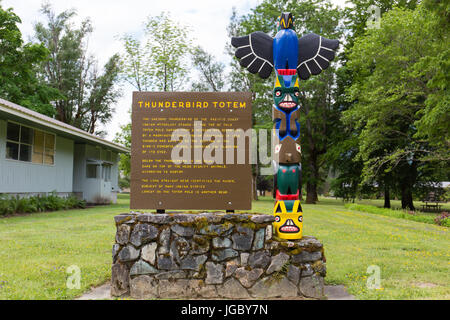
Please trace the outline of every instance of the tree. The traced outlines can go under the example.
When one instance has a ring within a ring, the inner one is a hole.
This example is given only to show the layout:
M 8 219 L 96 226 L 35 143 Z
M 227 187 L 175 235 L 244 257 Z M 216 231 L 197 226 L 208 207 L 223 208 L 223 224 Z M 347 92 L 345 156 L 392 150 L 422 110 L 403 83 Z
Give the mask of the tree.
M 89 85 L 90 90 L 88 98 L 84 105 L 84 110 L 87 110 L 87 117 L 78 117 L 86 123 L 79 127 L 84 128 L 90 133 L 94 133 L 97 124 L 100 123 L 104 124 L 110 121 L 114 110 L 111 106 L 114 104 L 121 95 L 121 91 L 115 88 L 119 75 L 120 70 L 119 65 L 119 54 L 114 54 L 105 65 L 103 74 L 99 74 L 96 67 L 94 68 L 91 74 Z
M 352 47 L 355 39 L 364 35 L 368 29 L 368 24 L 369 20 L 374 23 L 373 19 L 378 19 L 386 13 L 396 7 L 401 8 L 414 10 L 419 2 L 418 0 L 352 0 L 348 1 L 350 5 L 344 9 L 344 23 L 348 32 L 345 46 L 348 48 Z M 371 10 L 378 7 L 379 12 Z M 379 13 L 379 18 L 375 15 Z
M 43 81 L 63 95 L 54 101 L 56 112 L 56 119 L 82 129 L 91 133 L 98 133 L 98 123 L 104 124 L 111 120 L 114 105 L 121 93 L 116 85 L 119 77 L 119 55 L 113 55 L 105 65 L 102 72 L 99 71 L 94 56 L 88 54 L 87 47 L 87 38 L 93 29 L 90 20 L 86 19 L 82 21 L 80 28 L 76 28 L 71 24 L 71 20 L 77 13 L 73 10 L 68 10 L 56 15 L 48 3 L 42 7 L 41 11 L 47 18 L 46 26 L 40 22 L 35 25 L 35 38 L 50 51 L 50 59 L 42 63 L 40 73 Z
M 234 49 L 232 49 L 230 41 L 226 48 L 228 54 L 232 56 L 231 71 L 228 76 L 228 80 L 231 90 L 235 91 L 252 92 L 252 124 L 253 128 L 270 130 L 272 127 L 271 121 L 272 89 L 273 85 L 269 79 L 261 79 L 258 75 L 252 74 L 241 67 L 238 61 L 234 56 Z M 246 17 L 238 17 L 236 10 L 233 7 L 233 10 L 229 25 L 227 29 L 229 38 L 236 36 L 240 36 L 244 34 L 248 34 L 256 30 L 260 30 L 269 33 L 276 28 L 266 21 L 265 25 L 260 24 L 259 15 L 250 15 Z M 252 196 L 253 200 L 258 200 L 258 188 L 259 164 L 258 162 L 252 166 Z
M 188 72 L 187 59 L 191 51 L 191 41 L 188 35 L 188 28 L 173 21 L 168 13 L 164 12 L 157 16 L 150 16 L 145 25 L 144 31 L 145 37 L 141 42 L 132 35 L 126 34 L 121 37 L 125 51 L 121 58 L 122 77 L 139 91 L 159 90 L 164 91 L 172 91 L 181 89 L 186 81 L 186 77 Z
M 363 180 L 363 161 L 357 155 L 359 151 L 359 141 L 360 129 L 350 125 L 339 120 L 337 124 L 338 127 L 331 138 L 332 142 L 331 146 L 327 152 L 327 160 L 337 174 L 336 182 L 332 185 L 337 188 L 343 185 L 352 187 L 345 190 L 351 193 L 351 198 L 362 195 L 369 190 L 373 189 L 374 182 L 379 189 L 383 191 L 385 203 L 383 207 L 390 208 L 390 195 L 395 190 L 394 179 L 391 172 L 380 170 L 375 182 Z M 343 50 L 339 56 L 339 62 L 340 66 L 336 73 L 336 100 L 335 104 L 341 113 L 350 108 L 354 102 L 347 99 L 345 92 L 352 84 L 354 80 L 354 73 L 348 64 L 348 59 L 350 52 L 354 45 L 355 40 L 365 35 L 369 28 L 368 21 L 374 18 L 381 18 L 371 15 L 376 12 L 371 10 L 375 5 L 379 10 L 380 17 L 394 7 L 399 7 L 413 9 L 417 6 L 417 0 L 398 0 L 394 1 L 382 0 L 350 0 L 351 5 L 344 9 L 344 24 L 346 28 L 345 42 L 343 44 Z M 341 190 L 334 189 L 339 193 Z
M 114 142 L 118 143 L 128 148 L 131 148 L 131 123 L 127 123 L 129 124 L 123 125 L 119 128 L 121 129 L 117 134 L 116 132 L 116 137 L 114 138 Z M 131 168 L 131 161 L 130 154 L 126 153 L 121 153 L 120 156 L 119 167 L 119 171 L 124 175 L 122 176 L 130 178 Z
M 200 80 L 192 83 L 192 91 L 221 91 L 225 85 L 224 64 L 220 62 L 215 61 L 214 57 L 199 46 L 194 49 L 192 55 L 192 59 L 193 65 L 198 71 L 200 76 Z
M 10 9 L 4 10 L 0 5 L 0 96 L 10 101 L 50 116 L 54 115 L 54 110 L 50 102 L 53 98 L 58 96 L 58 91 L 51 88 L 44 84 L 40 83 L 37 74 L 37 69 L 40 64 L 48 58 L 49 52 L 44 46 L 30 43 L 24 44 L 21 33 L 17 25 L 21 22 L 20 18 Z
M 417 128 L 416 138 L 421 139 L 425 139 L 432 147 L 432 151 L 424 159 L 431 161 L 448 162 L 450 158 L 450 136 L 449 132 L 450 114 L 450 92 L 449 88 L 450 78 L 450 38 L 449 40 L 450 21 L 448 18 L 450 14 L 450 3 L 446 1 L 424 0 L 423 6 L 427 13 L 427 19 L 429 19 L 429 30 L 433 36 L 433 40 L 428 43 L 431 53 L 420 60 L 414 68 L 416 76 L 422 78 L 425 82 L 427 79 L 425 90 L 427 94 L 425 102 L 425 108 L 420 111 L 421 118 L 415 124 Z
M 448 52 L 448 31 L 441 32 L 442 41 L 436 41 L 437 36 L 435 27 L 436 19 L 420 4 L 414 11 L 405 9 L 396 8 L 388 12 L 382 17 L 380 28 L 368 30 L 366 36 L 357 38 L 349 56 L 349 66 L 353 71 L 353 82 L 348 91 L 348 97 L 353 103 L 350 109 L 344 112 L 344 122 L 360 130 L 358 156 L 364 163 L 363 173 L 364 181 L 373 181 L 387 174 L 395 178 L 397 188 L 402 197 L 402 208 L 414 209 L 412 193 L 415 185 L 422 179 L 430 178 L 430 174 L 424 175 L 420 172 L 434 166 L 433 161 L 449 161 L 445 153 L 440 155 L 445 158 L 435 157 L 439 151 L 434 142 L 421 136 L 419 129 L 425 114 L 433 113 L 438 108 L 447 108 L 447 117 L 449 109 L 441 104 L 434 103 L 435 94 L 442 97 L 442 91 L 448 91 L 442 81 L 436 88 L 432 80 L 436 78 L 449 77 L 442 74 L 437 65 L 430 66 L 431 57 L 442 57 L 443 52 Z M 443 136 L 439 138 L 442 144 L 448 143 L 448 124 L 446 129 L 441 125 Z
M 166 91 L 171 91 L 183 89 L 188 69 L 186 60 L 191 51 L 191 41 L 188 36 L 188 28 L 178 24 L 171 19 L 169 14 L 163 12 L 161 15 L 148 18 L 144 30 L 145 38 L 141 41 L 137 39 L 132 35 L 128 34 L 121 36 L 125 52 L 120 59 L 121 77 L 139 91 L 159 90 Z M 121 126 L 121 132 L 116 134 L 115 141 L 129 147 L 131 146 L 131 123 Z M 130 174 L 130 154 L 122 154 L 119 165 L 120 169 L 126 177 Z

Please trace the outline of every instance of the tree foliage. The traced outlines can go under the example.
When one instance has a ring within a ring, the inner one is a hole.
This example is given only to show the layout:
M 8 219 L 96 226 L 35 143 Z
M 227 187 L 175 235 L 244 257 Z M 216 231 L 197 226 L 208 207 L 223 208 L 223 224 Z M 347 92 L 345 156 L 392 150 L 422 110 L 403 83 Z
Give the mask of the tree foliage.
M 48 59 L 48 50 L 42 45 L 28 43 L 24 44 L 21 33 L 17 25 L 21 23 L 20 18 L 10 9 L 3 9 L 0 5 L 0 96 L 2 98 L 50 116 L 54 115 L 54 110 L 50 102 L 53 98 L 58 96 L 58 91 L 48 87 L 45 83 L 41 83 L 36 75 L 38 66 Z
M 357 157 L 359 150 L 359 137 L 361 133 L 361 129 L 340 121 L 336 124 L 339 128 L 335 132 L 332 145 L 327 155 L 327 160 L 331 165 L 336 177 L 333 186 L 335 193 L 347 193 L 349 197 L 354 199 L 357 196 L 363 196 L 368 192 L 376 185 L 379 190 L 383 190 L 385 199 L 385 207 L 390 208 L 390 195 L 395 189 L 393 185 L 394 179 L 391 173 L 380 170 L 377 175 L 372 181 L 368 182 L 363 179 L 362 171 L 364 167 L 361 157 Z M 364 36 L 370 28 L 369 22 L 380 22 L 379 18 L 394 7 L 413 9 L 417 6 L 417 0 L 400 0 L 396 1 L 376 0 L 351 0 L 349 5 L 344 10 L 344 14 L 343 23 L 345 27 L 345 41 L 343 41 L 343 50 L 339 56 L 339 62 L 340 66 L 336 73 L 337 77 L 336 102 L 341 112 L 350 109 L 355 102 L 346 98 L 346 90 L 353 84 L 354 78 L 357 74 L 349 65 L 348 61 L 350 53 L 357 39 Z M 381 14 L 377 17 L 375 13 Z M 376 6 L 379 10 L 374 10 Z
M 41 22 L 35 24 L 35 37 L 41 46 L 45 46 L 50 53 L 50 58 L 41 64 L 40 75 L 43 81 L 61 93 L 60 97 L 53 102 L 56 110 L 56 119 L 82 129 L 91 133 L 98 133 L 98 125 L 107 123 L 111 118 L 114 110 L 113 105 L 121 95 L 120 91 L 116 85 L 118 80 L 119 72 L 119 55 L 113 55 L 105 65 L 102 71 L 98 70 L 97 62 L 94 56 L 89 54 L 87 46 L 89 35 L 93 29 L 89 19 L 83 20 L 80 27 L 76 28 L 70 21 L 77 13 L 73 10 L 67 10 L 57 14 L 53 10 L 50 5 L 46 4 L 41 9 L 47 20 L 45 24 Z
M 225 65 L 221 62 L 216 61 L 212 55 L 207 52 L 199 46 L 193 50 L 192 57 L 192 62 L 194 67 L 198 72 L 200 76 L 198 81 L 193 82 L 191 86 L 193 91 L 211 91 L 215 92 L 220 91 L 224 88 L 225 84 L 225 76 L 224 71 Z
M 114 139 L 114 142 L 118 143 L 128 148 L 131 148 L 131 123 L 129 123 L 125 125 L 122 125 L 120 129 L 121 129 L 116 135 Z M 131 161 L 130 154 L 121 153 L 120 156 L 119 166 L 119 170 L 124 177 L 130 177 L 131 169 Z
M 191 50 L 191 41 L 188 35 L 188 28 L 179 24 L 172 19 L 168 13 L 163 12 L 162 14 L 155 16 L 150 16 L 145 23 L 144 33 L 144 37 L 141 41 L 131 34 L 126 34 L 121 37 L 125 51 L 122 56 L 121 63 L 122 77 L 129 83 L 139 91 L 159 90 L 162 91 L 173 91 L 183 89 L 188 72 L 187 59 Z
M 188 35 L 188 28 L 179 24 L 172 20 L 169 14 L 163 12 L 161 15 L 149 17 L 145 25 L 144 32 L 144 39 L 140 40 L 130 34 L 123 35 L 121 38 L 124 49 L 124 53 L 121 57 L 120 61 L 121 77 L 139 91 L 148 91 L 152 90 L 169 91 L 180 90 L 184 88 L 188 71 L 188 64 L 187 60 L 191 52 L 191 41 Z M 121 126 L 121 131 L 116 134 L 115 141 L 129 147 L 131 146 L 131 123 Z M 122 173 L 127 177 L 130 173 L 130 167 L 131 163 L 129 154 L 122 154 L 119 166 Z
M 448 128 L 449 119 L 448 80 L 448 58 L 449 50 L 448 31 L 436 27 L 436 20 L 432 14 L 421 5 L 414 10 L 395 8 L 386 13 L 381 19 L 380 28 L 369 29 L 364 36 L 357 38 L 349 56 L 349 65 L 353 73 L 353 80 L 347 91 L 349 100 L 353 102 L 351 108 L 344 112 L 344 122 L 360 130 L 358 157 L 364 162 L 363 175 L 365 181 L 373 180 L 382 175 L 388 174 L 397 180 L 397 186 L 402 198 L 402 206 L 414 209 L 412 201 L 412 191 L 421 176 L 420 171 L 432 166 L 441 171 L 439 163 L 432 162 L 449 160 L 448 149 L 449 145 Z

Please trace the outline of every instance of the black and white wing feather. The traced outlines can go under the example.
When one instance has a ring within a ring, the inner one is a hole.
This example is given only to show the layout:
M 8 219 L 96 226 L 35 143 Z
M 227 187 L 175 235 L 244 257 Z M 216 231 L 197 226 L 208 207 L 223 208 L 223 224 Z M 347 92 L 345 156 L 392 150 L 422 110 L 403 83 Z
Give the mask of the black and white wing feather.
M 298 41 L 299 48 L 299 52 L 297 70 L 299 77 L 304 80 L 308 79 L 311 75 L 315 75 L 319 74 L 328 67 L 330 63 L 335 57 L 335 51 L 339 45 L 339 40 L 332 40 L 325 38 L 313 33 L 300 37 Z
M 236 49 L 235 55 L 240 61 L 240 66 L 247 68 L 248 71 L 253 74 L 258 73 L 260 77 L 264 79 L 269 77 L 273 68 L 273 38 L 265 33 L 260 31 L 251 33 L 250 35 L 239 37 L 232 37 L 231 43 Z

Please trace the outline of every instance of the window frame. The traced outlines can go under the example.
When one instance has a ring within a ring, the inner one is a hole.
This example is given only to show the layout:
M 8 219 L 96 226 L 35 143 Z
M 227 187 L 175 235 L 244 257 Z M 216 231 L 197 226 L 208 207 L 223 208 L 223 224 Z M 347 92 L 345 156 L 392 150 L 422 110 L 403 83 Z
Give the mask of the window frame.
M 101 166 L 102 173 L 102 177 L 101 177 L 103 181 L 107 182 L 111 182 L 112 165 L 109 163 L 104 162 Z
M 18 144 L 18 159 L 7 158 L 6 151 L 5 154 L 5 160 L 30 164 L 36 165 L 55 166 L 56 160 L 56 134 L 40 129 L 31 126 L 25 125 L 15 121 L 8 120 L 6 123 L 6 136 L 5 147 L 8 142 Z M 35 131 L 43 132 L 44 136 L 43 147 L 43 159 L 42 163 L 37 162 L 33 162 L 33 155 L 35 146 L 34 141 L 34 135 Z M 53 164 L 45 163 L 45 140 L 46 134 L 54 136 L 53 157 Z M 19 126 L 19 141 L 10 140 L 7 136 L 9 122 Z M 23 144 L 31 147 L 31 154 L 30 161 L 20 160 L 20 146 Z M 21 142 L 22 126 L 32 130 L 31 144 Z
M 86 164 L 86 179 L 101 179 L 101 171 L 100 174 L 100 178 L 99 175 L 99 171 L 101 170 L 101 165 L 97 164 L 99 163 L 91 162 L 87 161 Z M 89 173 L 88 167 L 90 166 L 95 167 L 95 177 L 93 176 L 88 176 L 88 171 Z M 99 169 L 100 166 L 100 170 Z

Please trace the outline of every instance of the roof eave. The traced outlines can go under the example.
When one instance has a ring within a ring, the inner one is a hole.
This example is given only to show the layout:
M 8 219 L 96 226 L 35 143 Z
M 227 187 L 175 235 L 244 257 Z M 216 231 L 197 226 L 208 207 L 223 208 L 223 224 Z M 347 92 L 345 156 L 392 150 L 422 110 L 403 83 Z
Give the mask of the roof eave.
M 2 111 L 27 120 L 58 131 L 61 131 L 69 135 L 72 135 L 93 142 L 93 143 L 102 145 L 122 153 L 130 153 L 130 149 L 121 145 L 117 144 L 96 136 L 87 132 L 62 122 L 38 113 L 34 111 L 0 98 L 0 111 Z

